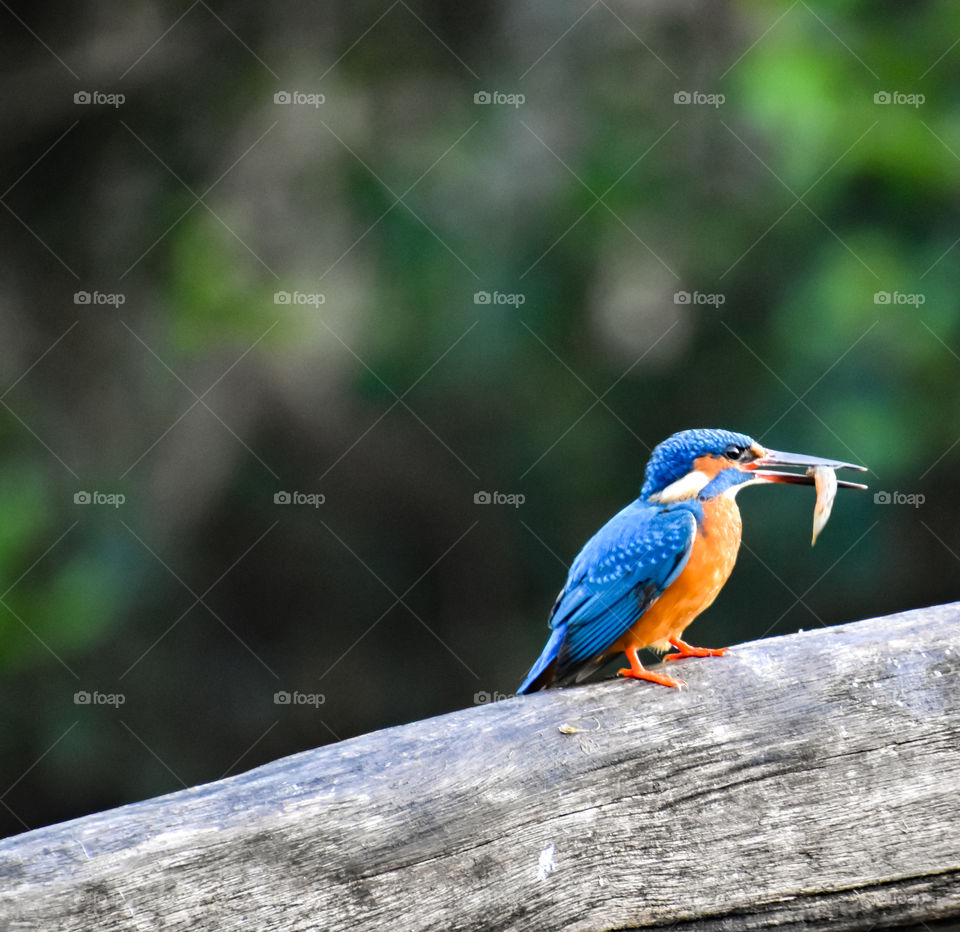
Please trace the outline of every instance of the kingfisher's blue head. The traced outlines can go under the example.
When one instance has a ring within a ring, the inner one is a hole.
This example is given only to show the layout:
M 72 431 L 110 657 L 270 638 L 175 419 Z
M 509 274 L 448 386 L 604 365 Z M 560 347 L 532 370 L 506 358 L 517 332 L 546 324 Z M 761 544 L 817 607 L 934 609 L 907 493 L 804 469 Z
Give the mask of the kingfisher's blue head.
M 733 495 L 746 484 L 762 481 L 813 484 L 813 478 L 805 473 L 783 473 L 760 469 L 768 465 L 864 469 L 852 464 L 765 449 L 748 435 L 720 429 L 693 429 L 674 434 L 655 448 L 647 465 L 641 495 L 642 499 L 666 503 L 695 498 L 707 500 L 723 494 Z M 858 486 L 840 481 L 839 486 Z

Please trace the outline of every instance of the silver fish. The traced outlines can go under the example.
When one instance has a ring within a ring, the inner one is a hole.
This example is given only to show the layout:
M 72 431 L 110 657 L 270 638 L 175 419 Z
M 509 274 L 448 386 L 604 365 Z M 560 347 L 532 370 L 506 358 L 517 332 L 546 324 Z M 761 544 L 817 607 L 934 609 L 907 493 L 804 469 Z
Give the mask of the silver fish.
M 811 546 L 815 545 L 816 541 L 829 519 L 838 487 L 836 473 L 833 468 L 821 466 L 807 468 L 807 475 L 813 476 L 817 495 L 817 499 L 814 510 L 813 521 L 813 529 Z

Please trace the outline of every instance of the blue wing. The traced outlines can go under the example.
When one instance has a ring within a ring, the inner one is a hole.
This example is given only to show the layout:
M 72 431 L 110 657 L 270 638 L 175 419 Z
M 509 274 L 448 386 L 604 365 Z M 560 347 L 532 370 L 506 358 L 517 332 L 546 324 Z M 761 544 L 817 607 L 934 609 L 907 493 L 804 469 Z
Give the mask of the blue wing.
M 550 621 L 553 632 L 544 650 L 518 691 L 522 693 L 538 688 L 537 680 L 552 666 L 552 680 L 563 680 L 575 675 L 591 663 L 620 637 L 675 579 L 686 565 L 696 533 L 697 519 L 689 508 L 656 506 L 638 499 L 618 513 L 588 541 L 572 565 L 565 585 L 554 606 Z

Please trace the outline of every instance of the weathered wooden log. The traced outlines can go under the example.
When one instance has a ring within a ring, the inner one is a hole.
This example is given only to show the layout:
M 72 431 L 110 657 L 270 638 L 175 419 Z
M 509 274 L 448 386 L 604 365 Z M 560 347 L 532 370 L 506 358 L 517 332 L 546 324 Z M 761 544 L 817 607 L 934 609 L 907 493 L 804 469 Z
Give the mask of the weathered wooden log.
M 375 733 L 290 757 L 229 779 L 23 834 L 0 843 L 0 930 L 206 930 L 459 929 L 586 930 L 663 927 L 707 929 L 860 929 L 928 923 L 960 914 L 960 603 L 740 645 L 726 658 L 684 661 L 671 667 L 690 684 L 683 693 L 635 681 L 609 681 L 503 701 Z

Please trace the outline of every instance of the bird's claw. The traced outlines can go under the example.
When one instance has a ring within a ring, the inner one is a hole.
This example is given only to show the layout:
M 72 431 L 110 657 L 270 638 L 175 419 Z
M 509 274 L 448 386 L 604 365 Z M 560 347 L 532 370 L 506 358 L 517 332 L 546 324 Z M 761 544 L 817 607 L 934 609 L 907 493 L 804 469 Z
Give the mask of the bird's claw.
M 663 686 L 680 689 L 686 687 L 687 684 L 683 681 L 665 674 L 658 673 L 644 669 L 641 671 L 636 671 L 630 668 L 623 668 L 617 671 L 617 675 L 623 677 L 649 681 Z
M 670 661 L 682 659 L 689 657 L 696 657 L 700 658 L 705 657 L 724 656 L 729 653 L 729 648 L 715 649 L 692 647 L 688 647 L 678 652 L 666 655 L 662 659 L 665 661 Z

